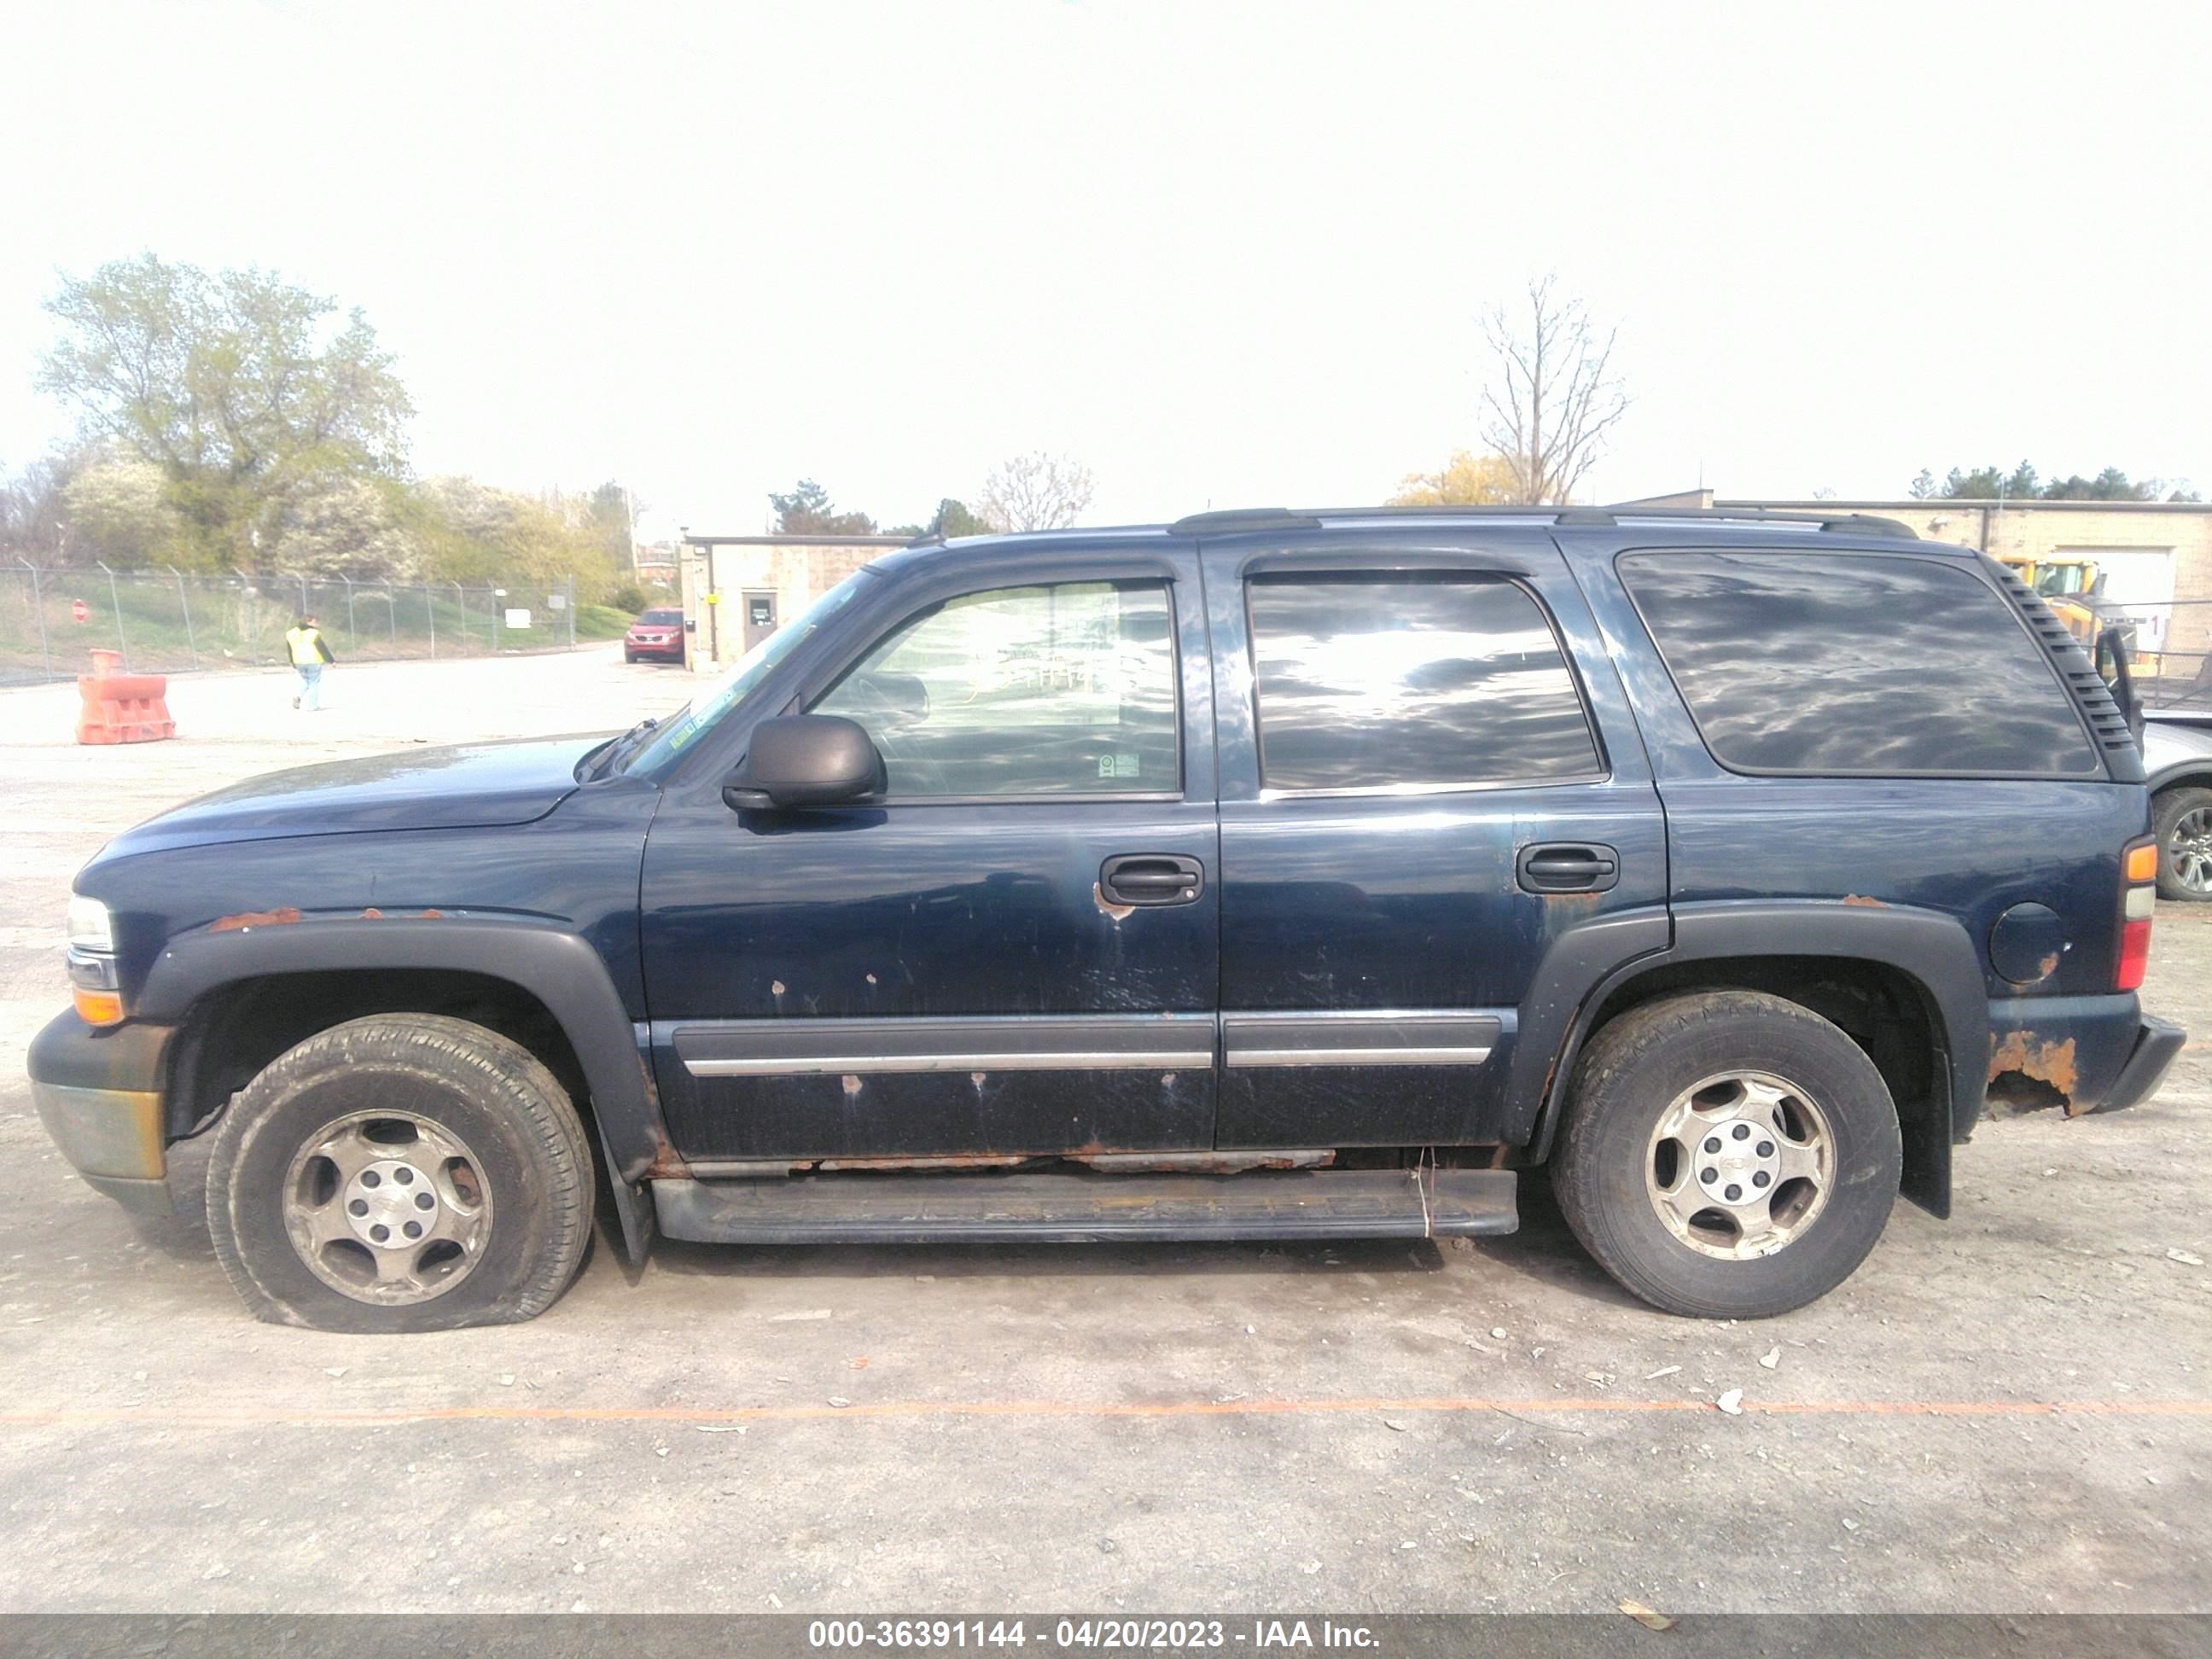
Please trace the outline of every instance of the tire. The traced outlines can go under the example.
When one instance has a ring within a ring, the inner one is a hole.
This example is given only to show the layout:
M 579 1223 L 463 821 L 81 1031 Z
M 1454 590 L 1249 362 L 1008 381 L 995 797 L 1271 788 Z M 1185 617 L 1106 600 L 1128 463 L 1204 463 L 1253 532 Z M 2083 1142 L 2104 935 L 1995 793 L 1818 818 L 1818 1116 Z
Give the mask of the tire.
M 1664 1312 L 1717 1319 L 1770 1317 L 1809 1304 L 1849 1278 L 1875 1246 L 1893 1206 L 1902 1168 L 1901 1131 L 1887 1085 L 1868 1056 L 1839 1028 L 1801 1006 L 1770 994 L 1729 990 L 1674 996 L 1632 1010 L 1600 1030 L 1577 1061 L 1553 1184 L 1568 1223 L 1586 1249 L 1625 1289 Z M 1659 1132 L 1668 1122 L 1692 1131 L 1664 1147 Z M 1741 1207 L 1719 1201 L 1728 1193 L 1742 1195 Z
M 2183 902 L 2212 902 L 2212 848 L 2185 850 L 2176 845 L 2185 819 L 2193 820 L 2187 840 L 2201 844 L 2201 836 L 2212 830 L 2212 789 L 2199 787 L 2171 787 L 2159 793 L 2153 802 L 2153 827 L 2159 850 L 2156 884 L 2159 898 Z M 2188 873 L 2193 871 L 2196 884 L 2192 884 Z
M 635 665 L 638 659 L 637 656 L 632 652 L 625 651 L 624 655 L 625 665 Z
M 550 1307 L 575 1277 L 588 1243 L 594 1206 L 592 1163 L 584 1128 L 564 1090 L 544 1065 L 516 1042 L 464 1020 L 425 1015 L 384 1015 L 351 1021 L 316 1035 L 277 1058 L 231 1102 L 216 1132 L 207 1176 L 207 1213 L 215 1249 L 234 1288 L 258 1318 L 272 1322 L 361 1334 L 453 1328 L 528 1320 Z M 392 1243 L 372 1249 L 361 1229 L 374 1226 Z M 419 1244 L 401 1241 L 397 1229 L 429 1228 Z

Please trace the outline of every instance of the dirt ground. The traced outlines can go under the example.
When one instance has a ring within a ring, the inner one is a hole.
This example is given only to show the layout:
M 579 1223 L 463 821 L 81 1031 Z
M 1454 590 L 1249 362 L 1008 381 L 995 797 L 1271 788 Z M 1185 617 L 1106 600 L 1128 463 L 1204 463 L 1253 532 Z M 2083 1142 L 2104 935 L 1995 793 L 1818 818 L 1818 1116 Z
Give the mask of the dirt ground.
M 1670 1611 L 2206 1611 L 2212 1593 L 2212 908 L 2160 907 L 2147 1004 L 2199 1033 L 2158 1097 L 2135 1112 L 2067 1121 L 2049 1112 L 1987 1123 L 1958 1158 L 1956 1215 L 1942 1224 L 1905 1205 L 1862 1272 L 1816 1307 L 1759 1325 L 1683 1322 L 1632 1304 L 1579 1253 L 1536 1182 L 1515 1237 L 1431 1246 L 738 1249 L 665 1245 L 635 1274 L 602 1241 L 576 1287 L 540 1321 L 495 1330 L 381 1340 L 270 1328 L 246 1317 L 209 1251 L 191 1148 L 176 1159 L 185 1215 L 143 1225 L 76 1181 L 43 1135 L 21 1075 L 28 1037 L 64 1002 L 62 915 L 71 875 L 106 836 L 188 795 L 275 766 L 429 740 L 617 726 L 679 702 L 690 681 L 603 649 L 569 656 L 333 670 L 323 714 L 294 715 L 286 678 L 260 674 L 172 683 L 179 741 L 120 750 L 73 747 L 68 687 L 0 692 L 0 1610 L 817 1611 L 1607 1611 L 1626 1596 Z

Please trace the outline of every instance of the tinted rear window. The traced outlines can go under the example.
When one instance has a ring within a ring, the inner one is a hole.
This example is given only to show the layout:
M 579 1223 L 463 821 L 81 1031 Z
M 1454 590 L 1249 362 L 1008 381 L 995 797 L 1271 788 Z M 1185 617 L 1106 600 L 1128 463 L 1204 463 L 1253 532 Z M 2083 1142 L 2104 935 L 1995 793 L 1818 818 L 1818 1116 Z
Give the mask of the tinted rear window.
M 2070 699 L 2008 602 L 1970 572 L 1932 559 L 1855 555 L 1657 553 L 1622 556 L 1617 564 L 1713 757 L 1735 770 L 1844 774 L 2095 774 L 2100 764 Z
M 1572 678 L 1547 619 L 1530 594 L 1504 580 L 1339 577 L 1255 579 L 1249 591 L 1264 785 L 1275 790 L 1370 789 L 1555 780 L 1600 772 L 1599 756 Z

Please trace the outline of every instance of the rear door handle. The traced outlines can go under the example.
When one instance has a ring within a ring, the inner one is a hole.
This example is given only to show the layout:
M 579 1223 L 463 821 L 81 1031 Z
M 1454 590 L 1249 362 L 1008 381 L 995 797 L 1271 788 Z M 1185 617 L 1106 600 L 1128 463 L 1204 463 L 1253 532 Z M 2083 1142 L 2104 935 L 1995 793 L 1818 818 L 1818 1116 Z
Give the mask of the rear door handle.
M 1613 847 L 1593 843 L 1540 843 L 1524 848 L 1516 859 L 1516 878 L 1522 890 L 1537 893 L 1595 892 L 1611 890 L 1618 884 L 1620 856 Z
M 1197 900 L 1204 888 L 1203 866 L 1197 860 L 1176 855 L 1128 854 L 1108 858 L 1101 866 L 1099 886 L 1101 893 L 1109 902 L 1133 906 L 1163 906 L 1188 903 Z

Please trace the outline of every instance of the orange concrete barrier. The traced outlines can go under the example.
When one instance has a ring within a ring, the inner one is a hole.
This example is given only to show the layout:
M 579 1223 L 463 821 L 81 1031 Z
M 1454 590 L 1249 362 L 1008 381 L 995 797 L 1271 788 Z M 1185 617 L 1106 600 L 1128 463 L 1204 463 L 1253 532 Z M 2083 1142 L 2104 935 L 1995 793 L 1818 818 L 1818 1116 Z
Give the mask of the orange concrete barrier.
M 82 707 L 76 726 L 76 740 L 82 744 L 109 744 L 159 740 L 173 737 L 174 725 L 165 703 L 166 676 L 118 674 L 114 671 L 121 659 L 118 651 L 92 649 L 93 673 L 77 679 Z

